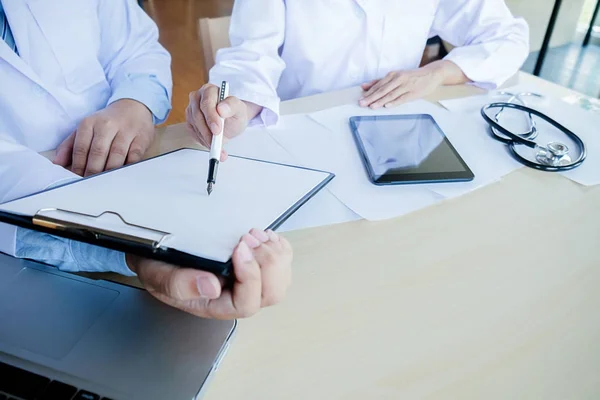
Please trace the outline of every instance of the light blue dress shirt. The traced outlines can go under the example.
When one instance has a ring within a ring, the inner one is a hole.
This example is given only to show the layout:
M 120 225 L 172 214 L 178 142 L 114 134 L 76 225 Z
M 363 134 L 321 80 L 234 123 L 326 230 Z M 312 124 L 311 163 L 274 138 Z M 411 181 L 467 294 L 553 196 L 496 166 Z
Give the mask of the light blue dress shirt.
M 16 257 L 30 259 L 56 266 L 60 270 L 72 272 L 114 272 L 128 276 L 136 275 L 127 266 L 124 253 L 39 232 L 19 228 L 17 232 L 16 249 Z M 123 99 L 133 99 L 145 105 L 152 112 L 155 125 L 161 123 L 166 119 L 171 107 L 166 90 L 153 75 L 139 75 L 122 82 L 116 87 L 110 99 L 108 104 Z
M 155 75 L 137 74 L 131 74 L 116 82 L 113 83 L 113 90 L 112 95 L 108 101 L 109 105 L 119 100 L 126 99 L 130 99 L 135 100 L 143 104 L 151 111 L 155 125 L 163 123 L 171 110 L 171 106 L 167 90 L 159 81 Z
M 81 109 L 86 109 L 87 116 L 97 110 L 98 106 L 88 98 L 107 98 L 106 105 L 122 99 L 133 99 L 145 105 L 151 111 L 155 125 L 164 122 L 171 108 L 170 100 L 171 78 L 168 53 L 157 43 L 158 35 L 157 27 L 145 13 L 133 2 L 104 1 L 98 9 L 101 26 L 91 28 L 86 34 L 91 38 L 101 37 L 106 42 L 96 60 L 91 59 L 92 55 L 88 54 L 77 60 L 86 62 L 98 73 L 99 67 L 103 67 L 110 89 L 110 93 L 101 93 L 105 85 L 92 85 L 99 76 L 88 75 L 74 78 L 74 83 L 81 82 L 92 86 L 75 90 L 83 90 L 81 104 L 73 106 L 70 96 L 60 96 L 55 99 L 62 106 L 68 106 L 64 115 L 79 115 Z M 127 265 L 123 253 L 26 229 L 18 228 L 16 232 L 16 246 L 3 248 L 17 257 L 37 260 L 67 271 L 105 272 L 109 271 L 127 275 L 134 275 Z M 19 122 L 23 115 L 7 115 L 0 119 L 0 130 L 11 131 L 15 125 L 27 130 L 17 142 L 36 141 L 35 124 L 20 126 Z M 44 55 L 47 49 L 41 45 L 44 34 L 33 29 L 31 36 L 27 36 L 27 30 L 21 30 L 21 43 L 28 43 L 30 52 L 39 47 Z M 42 13 L 51 10 L 51 3 L 37 2 L 35 8 L 20 14 L 28 24 L 35 19 L 33 13 L 40 17 Z M 0 41 L 4 39 L 15 53 L 19 56 L 19 40 L 15 40 L 17 49 L 11 45 L 17 37 L 7 35 L 8 29 L 2 26 Z M 30 84 L 27 70 L 14 79 L 13 88 L 29 88 Z M 59 54 L 61 63 L 49 64 L 48 68 L 58 70 L 73 61 L 63 54 Z M 61 20 L 54 26 L 51 18 L 40 18 L 47 29 L 60 29 Z M 21 65 L 13 61 L 1 65 L 12 74 Z M 4 189 L 11 190 L 4 176 L 5 172 L 0 164 L 0 175 L 4 180 Z M 68 121 L 61 117 L 56 119 L 57 127 L 63 128 Z M 13 106 L 25 109 L 22 99 L 15 98 Z M 53 101 L 48 101 L 48 112 L 56 112 L 57 108 Z M 55 35 L 54 42 L 46 44 L 62 50 Z M 90 2 L 85 2 L 81 9 L 94 10 Z M 41 62 L 38 58 L 29 58 L 39 69 Z M 52 142 L 52 138 L 39 137 L 40 141 L 45 143 Z M 45 102 L 36 98 L 32 103 L 39 106 Z M 20 182 L 20 176 L 8 176 L 16 182 Z M 68 0 L 64 4 L 80 4 L 75 0 Z M 0 11 L 4 13 L 3 0 L 0 0 Z M 12 57 L 6 49 L 2 49 L 5 55 Z M 42 182 L 53 174 L 39 178 Z M 32 175 L 23 175 L 23 179 L 30 179 Z M 116 22 L 117 28 L 111 27 Z M 30 186 L 37 189 L 35 184 Z
M 16 257 L 34 260 L 55 266 L 61 270 L 71 272 L 113 272 L 128 276 L 136 275 L 127 266 L 124 253 L 96 246 L 26 229 L 21 228 L 17 229 L 16 247 Z M 145 105 L 152 112 L 155 125 L 165 120 L 171 108 L 167 91 L 153 75 L 137 75 L 119 83 L 115 88 L 108 104 L 123 99 L 133 99 Z
M 113 272 L 127 276 L 135 276 L 127 265 L 124 253 L 104 248 L 25 229 L 20 228 L 17 230 L 16 253 L 17 258 L 30 259 L 52 265 L 63 271 L 72 272 Z

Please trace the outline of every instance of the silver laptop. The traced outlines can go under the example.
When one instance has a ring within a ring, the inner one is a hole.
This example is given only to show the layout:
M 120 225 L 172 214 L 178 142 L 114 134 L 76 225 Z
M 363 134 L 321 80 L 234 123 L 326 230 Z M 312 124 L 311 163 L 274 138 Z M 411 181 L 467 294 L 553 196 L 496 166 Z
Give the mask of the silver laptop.
M 161 400 L 189 400 L 201 398 L 211 376 L 217 369 L 235 331 L 236 322 L 201 319 L 162 304 L 144 291 L 136 288 L 104 281 L 96 281 L 61 272 L 45 265 L 13 258 L 0 253 L 0 399 L 75 400 L 128 399 Z

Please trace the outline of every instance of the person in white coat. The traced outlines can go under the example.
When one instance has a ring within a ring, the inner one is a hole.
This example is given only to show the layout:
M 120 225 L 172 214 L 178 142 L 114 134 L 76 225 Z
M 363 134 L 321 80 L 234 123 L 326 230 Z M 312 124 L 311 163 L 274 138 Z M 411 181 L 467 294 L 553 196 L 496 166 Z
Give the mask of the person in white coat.
M 171 81 L 170 56 L 159 43 L 157 27 L 134 0 L 58 0 L 52 1 L 0 0 L 0 202 L 9 201 L 63 183 L 140 160 L 154 138 L 154 125 L 163 122 L 170 111 Z M 178 267 L 0 223 L 0 251 L 13 256 L 41 261 L 67 271 L 112 271 L 127 275 L 137 275 L 149 292 L 162 301 L 196 315 L 214 318 L 234 318 L 252 315 L 262 307 L 280 302 L 290 283 L 292 250 L 288 242 L 274 233 L 252 230 L 241 239 L 233 256 L 235 283 L 232 289 L 223 289 L 217 276 L 198 270 Z M 56 148 L 58 153 L 52 163 L 38 153 Z
M 215 66 L 210 71 L 209 83 L 191 94 L 187 113 L 188 127 L 203 145 L 210 146 L 212 135 L 220 132 L 220 117 L 225 118 L 225 139 L 232 138 L 244 131 L 248 124 L 271 125 L 277 123 L 280 101 L 360 85 L 365 90 L 360 106 L 372 108 L 391 107 L 428 95 L 441 85 L 470 83 L 487 89 L 497 88 L 520 69 L 529 52 L 529 29 L 525 21 L 512 15 L 503 0 L 235 0 L 231 21 L 230 34 L 231 47 L 218 50 Z M 456 47 L 443 59 L 419 68 L 427 41 L 434 36 L 439 36 Z M 223 80 L 229 81 L 231 96 L 217 107 L 218 87 Z

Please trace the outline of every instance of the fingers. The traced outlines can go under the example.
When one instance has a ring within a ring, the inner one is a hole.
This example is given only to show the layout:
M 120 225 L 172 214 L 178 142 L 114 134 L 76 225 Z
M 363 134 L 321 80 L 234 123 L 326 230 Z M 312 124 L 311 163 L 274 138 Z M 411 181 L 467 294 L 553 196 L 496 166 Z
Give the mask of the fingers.
M 136 101 L 124 99 L 112 103 L 104 109 L 84 119 L 79 125 L 72 139 L 72 171 L 78 175 L 87 176 L 123 166 L 126 162 L 130 163 L 140 161 L 143 157 L 155 138 L 155 132 L 151 114 L 146 106 Z M 64 153 L 70 146 L 69 139 L 58 148 L 57 162 L 66 163 L 68 158 Z
M 232 289 L 224 292 L 219 298 L 209 302 L 207 312 L 211 317 L 221 319 L 246 318 L 255 314 L 260 310 L 261 304 L 262 283 L 260 266 L 254 257 L 251 247 L 247 244 L 245 240 L 241 240 L 235 249 L 232 258 L 235 277 L 235 282 Z
M 292 251 L 289 242 L 271 231 L 266 232 L 254 229 L 247 234 L 243 236 L 235 250 L 232 259 L 234 267 L 235 281 L 233 288 L 222 293 L 219 299 L 211 300 L 208 305 L 208 312 L 211 317 L 218 318 L 245 318 L 256 314 L 261 308 L 271 306 L 280 302 L 284 297 L 291 283 L 291 271 Z
M 236 97 L 229 97 L 217 105 L 217 110 L 220 116 L 224 119 L 225 123 L 224 132 L 225 136 L 224 141 L 232 138 L 243 132 L 248 123 L 248 107 L 244 102 Z
M 133 139 L 134 139 L 133 135 L 125 134 L 121 132 L 116 135 L 116 136 L 112 142 L 107 160 L 105 169 L 108 170 L 118 168 L 124 165 L 127 159 Z
M 247 106 L 243 101 L 236 97 L 229 97 L 217 105 L 217 111 L 220 117 L 224 119 L 230 119 L 246 121 L 247 117 Z
M 244 102 L 236 97 L 231 96 L 218 103 L 219 93 L 219 88 L 213 85 L 205 85 L 198 91 L 190 93 L 190 102 L 186 111 L 186 118 L 189 125 L 188 129 L 201 145 L 209 149 L 214 135 L 218 135 L 223 131 L 225 135 L 224 142 L 242 133 L 248 124 L 248 105 Z
M 207 147 L 208 147 L 206 138 L 204 138 L 202 134 L 201 134 L 193 123 L 192 110 L 191 104 L 187 106 L 186 113 L 186 127 L 187 129 L 192 135 L 202 146 Z
M 415 92 L 408 92 L 385 104 L 385 108 L 389 108 L 401 105 L 402 104 L 415 100 L 419 97 Z
M 389 108 L 388 104 L 393 101 L 408 93 L 408 88 L 401 86 L 394 89 L 378 100 L 369 105 L 373 109 L 377 109 L 385 106 Z
M 210 148 L 210 144 L 205 144 L 201 134 L 199 134 L 195 127 L 189 123 L 186 123 L 186 128 L 190 134 L 196 138 L 202 145 L 208 148 Z M 221 162 L 225 162 L 228 158 L 228 154 L 226 150 L 222 149 L 220 159 Z
M 380 79 L 376 79 L 370 82 L 367 82 L 362 84 L 361 87 L 364 91 L 367 91 L 371 89 L 379 80 Z
M 65 168 L 72 164 L 72 160 L 73 148 L 76 135 L 75 132 L 66 139 L 61 143 L 57 149 L 55 157 L 53 163 L 61 166 Z
M 362 106 L 368 106 L 373 102 L 379 99 L 383 96 L 382 91 L 386 93 L 390 90 L 388 85 L 397 80 L 400 75 L 395 72 L 390 72 L 382 79 L 377 82 L 369 89 L 367 91 L 362 98 L 359 103 Z
M 201 95 L 200 102 L 200 110 L 212 134 L 215 135 L 219 134 L 221 130 L 221 117 L 217 111 L 217 107 L 219 96 L 219 89 L 213 85 L 206 85 L 199 90 Z
M 93 121 L 90 119 L 84 119 L 78 127 L 74 140 L 72 158 L 72 170 L 75 174 L 83 176 L 87 165 L 88 156 L 93 136 Z
M 207 122 L 200 105 L 202 98 L 202 88 L 198 91 L 190 93 L 190 102 L 187 110 L 186 111 L 186 118 L 188 123 L 193 127 L 196 134 L 196 137 L 200 144 L 209 149 L 212 139 L 212 133 Z M 216 96 L 215 99 L 215 108 L 213 111 L 216 115 Z M 210 97 L 210 90 L 206 97 Z M 209 100 L 205 100 L 207 103 Z
M 95 122 L 93 129 L 93 136 L 89 150 L 85 172 L 85 176 L 96 174 L 104 171 L 106 166 L 110 149 L 113 141 L 119 132 L 119 128 L 115 122 L 109 119 L 100 119 Z
M 162 299 L 170 299 L 169 304 L 175 304 L 181 302 L 197 301 L 199 299 L 217 299 L 221 294 L 221 286 L 218 278 L 214 275 L 205 271 L 178 267 L 157 261 L 145 260 L 142 264 L 137 267 L 136 271 L 139 278 L 143 283 L 145 288 L 154 295 Z
M 261 269 L 262 288 L 261 303 L 261 307 L 268 307 L 276 304 L 282 301 L 291 283 L 291 248 L 287 246 L 287 241 L 271 231 L 264 232 L 252 229 L 251 234 L 261 242 L 261 245 L 254 250 L 254 255 Z
M 370 104 L 369 100 L 373 101 L 371 100 L 376 93 L 382 88 L 386 86 L 390 83 L 394 81 L 398 77 L 398 73 L 394 72 L 391 72 L 378 81 L 369 89 L 367 91 L 363 96 L 360 103 L 362 105 L 368 105 Z
M 235 280 L 231 289 L 223 290 L 219 279 L 214 275 L 204 271 L 177 267 L 157 261 L 139 258 L 129 261 L 132 256 L 128 256 L 128 263 L 150 293 L 163 302 L 187 312 L 202 317 L 221 319 L 245 318 L 256 314 L 261 308 L 271 306 L 282 301 L 291 283 L 291 264 L 293 256 L 292 248 L 287 240 L 270 231 L 253 230 L 243 236 L 235 249 L 232 257 Z
M 141 161 L 144 156 L 150 145 L 150 142 L 142 136 L 136 136 L 131 143 L 127 157 L 126 161 L 127 165 Z

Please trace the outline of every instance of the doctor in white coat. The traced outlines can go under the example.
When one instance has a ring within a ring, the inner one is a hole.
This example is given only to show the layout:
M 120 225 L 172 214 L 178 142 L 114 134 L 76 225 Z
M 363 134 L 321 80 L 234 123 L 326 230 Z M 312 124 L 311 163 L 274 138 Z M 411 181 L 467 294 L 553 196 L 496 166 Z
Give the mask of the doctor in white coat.
M 365 90 L 360 106 L 375 108 L 395 106 L 430 94 L 441 85 L 469 83 L 488 89 L 496 88 L 517 72 L 527 57 L 529 49 L 529 31 L 526 22 L 512 16 L 503 0 L 235 0 L 231 22 L 230 35 L 231 47 L 219 50 L 215 66 L 211 69 L 209 83 L 191 94 L 187 113 L 188 127 L 203 145 L 209 146 L 213 134 L 220 132 L 220 116 L 225 118 L 225 138 L 232 138 L 244 131 L 248 123 L 270 125 L 277 122 L 280 101 L 359 85 Z M 427 40 L 437 35 L 456 46 L 445 59 L 419 68 Z M 217 107 L 218 87 L 222 80 L 229 80 L 231 97 Z
M 68 181 L 140 160 L 154 138 L 154 125 L 165 120 L 170 109 L 171 87 L 170 56 L 158 42 L 158 28 L 134 0 L 0 0 L 0 202 L 8 201 Z M 224 290 L 214 275 L 199 270 L 180 268 L 0 223 L 0 251 L 14 256 L 42 261 L 68 271 L 112 271 L 127 275 L 136 274 L 149 291 L 161 301 L 202 317 L 233 318 L 252 315 L 261 308 L 279 302 L 289 286 L 292 254 L 289 243 L 272 232 L 252 231 L 242 238 L 233 256 L 236 282 L 231 290 Z M 57 156 L 52 162 L 37 153 L 57 148 Z

